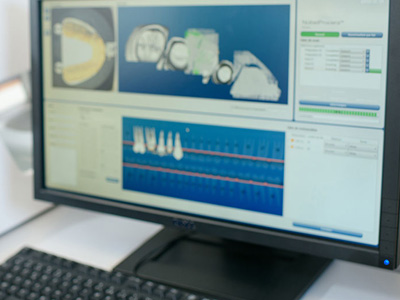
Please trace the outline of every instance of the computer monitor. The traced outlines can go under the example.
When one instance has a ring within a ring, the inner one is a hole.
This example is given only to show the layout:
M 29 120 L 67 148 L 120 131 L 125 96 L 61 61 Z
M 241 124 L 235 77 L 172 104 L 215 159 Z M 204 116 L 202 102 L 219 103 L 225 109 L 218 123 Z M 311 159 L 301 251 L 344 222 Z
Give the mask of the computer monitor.
M 276 264 L 275 258 L 262 259 L 262 253 L 272 252 L 252 245 L 281 249 L 275 253 L 289 257 L 288 251 L 300 254 L 300 262 L 277 267 L 276 274 L 291 269 L 308 271 L 316 257 L 347 260 L 388 269 L 398 267 L 399 168 L 400 106 L 399 70 L 400 2 L 385 0 L 132 0 L 100 1 L 32 0 L 32 56 L 35 153 L 35 194 L 38 199 L 160 223 L 166 226 L 163 237 L 151 241 L 134 260 L 145 277 L 152 270 L 156 278 L 164 272 L 170 281 L 175 275 L 177 286 L 200 273 L 183 276 L 175 266 L 155 266 L 153 256 L 161 249 L 176 246 L 175 232 L 194 233 L 230 241 L 222 250 L 208 251 L 216 243 L 197 243 L 201 250 L 183 246 L 163 262 L 190 253 L 204 260 L 196 268 L 212 260 L 214 273 L 233 274 L 252 261 L 264 267 L 255 270 L 260 274 Z M 212 283 L 223 286 L 224 279 L 209 278 L 198 289 L 216 290 Z M 313 278 L 327 265 L 323 258 L 317 264 Z M 273 285 L 283 287 L 293 282 L 285 272 L 283 283 Z M 237 268 L 232 265 L 240 251 L 242 266 Z M 248 278 L 236 278 L 245 285 L 255 278 L 245 274 Z M 237 291 L 236 297 L 247 298 Z

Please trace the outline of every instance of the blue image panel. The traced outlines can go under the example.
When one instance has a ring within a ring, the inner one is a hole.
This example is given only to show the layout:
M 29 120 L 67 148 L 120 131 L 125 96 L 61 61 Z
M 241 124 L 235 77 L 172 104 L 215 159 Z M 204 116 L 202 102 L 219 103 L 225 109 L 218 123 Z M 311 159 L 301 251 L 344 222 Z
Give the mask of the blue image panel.
M 260 101 L 279 104 L 288 104 L 290 27 L 290 5 L 253 5 L 249 6 L 134 7 L 119 7 L 119 87 L 121 92 L 153 94 L 175 96 L 244 101 Z M 220 65 L 215 67 L 215 60 L 220 63 L 225 62 L 223 71 L 218 72 Z M 198 49 L 192 47 L 198 41 Z M 211 73 L 209 78 L 203 74 Z M 178 42 L 172 43 L 178 37 Z M 250 81 L 249 78 L 258 78 Z M 147 26 L 147 30 L 142 29 Z
M 171 122 L 147 120 L 131 118 L 123 118 L 123 189 L 172 197 L 222 206 L 278 215 L 282 215 L 284 182 L 285 136 L 284 132 L 277 132 Z

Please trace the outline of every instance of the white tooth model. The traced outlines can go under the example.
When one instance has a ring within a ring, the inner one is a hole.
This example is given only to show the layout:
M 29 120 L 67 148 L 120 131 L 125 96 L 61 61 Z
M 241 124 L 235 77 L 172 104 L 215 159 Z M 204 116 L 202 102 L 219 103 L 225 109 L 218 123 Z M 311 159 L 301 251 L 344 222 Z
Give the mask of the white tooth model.
M 182 159 L 184 155 L 183 156 L 183 151 L 180 138 L 180 134 L 178 133 L 176 133 L 175 138 L 175 147 L 173 153 L 173 157 L 178 161 Z
M 147 128 L 146 126 L 145 130 L 145 134 L 146 138 L 147 149 L 152 152 L 156 151 L 157 143 L 155 129 L 156 128 Z
M 159 141 L 157 149 L 157 152 L 159 156 L 164 156 L 166 153 L 165 142 L 164 131 L 160 131 L 159 137 Z
M 139 147 L 140 149 L 139 143 L 139 139 L 138 135 L 139 135 L 138 131 L 138 127 L 133 127 L 134 142 L 133 149 L 134 153 L 139 153 Z
M 144 132 L 142 127 L 139 127 L 139 146 L 140 144 L 139 152 L 140 154 L 144 154 L 146 153 L 146 149 L 144 136 Z
M 168 132 L 167 143 L 167 153 L 170 154 L 173 152 L 173 134 L 170 130 L 170 132 Z
M 134 153 L 146 154 L 146 149 L 145 145 L 143 129 L 142 127 L 135 127 L 133 128 L 134 132 L 134 144 L 133 149 Z

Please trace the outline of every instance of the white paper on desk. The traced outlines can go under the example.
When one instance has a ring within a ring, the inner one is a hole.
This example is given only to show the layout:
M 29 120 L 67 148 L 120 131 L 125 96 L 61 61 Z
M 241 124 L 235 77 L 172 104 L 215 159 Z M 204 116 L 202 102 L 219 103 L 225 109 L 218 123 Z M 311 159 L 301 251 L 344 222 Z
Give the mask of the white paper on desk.
M 27 94 L 22 82 L 20 79 L 15 79 L 2 84 L 0 84 L 0 112 L 8 110 L 8 109 L 23 103 L 27 100 Z

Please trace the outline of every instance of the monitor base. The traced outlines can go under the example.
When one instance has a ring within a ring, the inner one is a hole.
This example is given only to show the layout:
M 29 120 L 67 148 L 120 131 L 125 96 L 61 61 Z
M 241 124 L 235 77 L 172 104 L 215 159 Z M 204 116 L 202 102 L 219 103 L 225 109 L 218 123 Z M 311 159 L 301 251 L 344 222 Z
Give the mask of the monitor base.
M 307 255 L 238 242 L 224 240 L 202 235 L 193 234 L 189 235 L 173 229 L 164 229 L 147 242 L 140 248 L 128 257 L 115 268 L 116 271 L 130 272 L 146 279 L 155 281 L 185 289 L 193 290 L 201 293 L 213 295 L 218 298 L 235 300 L 270 299 L 290 300 L 299 299 L 330 263 L 332 260 Z

